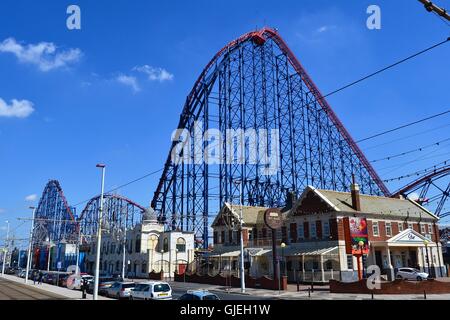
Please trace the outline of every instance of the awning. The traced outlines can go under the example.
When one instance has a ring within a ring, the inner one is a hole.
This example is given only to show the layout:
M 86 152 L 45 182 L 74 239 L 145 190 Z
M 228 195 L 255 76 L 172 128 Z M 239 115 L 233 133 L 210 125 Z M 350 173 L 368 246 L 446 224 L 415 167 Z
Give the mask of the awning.
M 316 249 L 304 248 L 285 248 L 284 251 L 284 256 L 290 257 L 295 256 L 319 256 L 329 254 L 338 254 L 338 248 L 337 246 L 335 247 L 329 247 Z M 272 250 L 261 250 L 261 251 L 254 255 L 255 256 L 259 256 L 267 254 L 271 254 Z M 282 252 L 281 248 L 277 248 L 277 251 L 278 255 L 281 255 L 283 251 Z
M 211 255 L 208 257 L 223 257 L 221 258 L 230 257 L 236 257 L 240 255 L 240 251 L 238 250 L 239 251 L 224 252 L 226 253 L 218 254 Z

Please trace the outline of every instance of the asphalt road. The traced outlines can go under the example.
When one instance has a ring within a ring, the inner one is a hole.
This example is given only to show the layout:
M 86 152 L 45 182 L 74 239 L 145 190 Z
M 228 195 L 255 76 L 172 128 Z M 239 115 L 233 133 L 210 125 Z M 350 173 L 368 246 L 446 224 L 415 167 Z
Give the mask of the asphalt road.
M 58 300 L 67 299 L 66 297 L 62 296 L 46 291 L 41 290 L 37 288 L 28 286 L 1 278 L 0 279 L 0 300 Z

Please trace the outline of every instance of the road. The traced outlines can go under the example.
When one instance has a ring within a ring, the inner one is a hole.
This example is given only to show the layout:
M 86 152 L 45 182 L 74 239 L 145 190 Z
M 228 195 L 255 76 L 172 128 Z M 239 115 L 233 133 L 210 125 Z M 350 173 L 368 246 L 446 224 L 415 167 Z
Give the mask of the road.
M 195 283 L 190 283 L 186 284 L 184 283 L 180 283 L 170 282 L 171 287 L 172 289 L 172 293 L 173 299 L 177 299 L 188 290 L 202 289 L 208 286 L 204 285 Z M 269 300 L 268 298 L 253 296 L 255 295 L 249 295 L 232 293 L 228 293 L 223 291 L 215 290 L 208 290 L 215 294 L 222 300 Z
M 35 287 L 28 286 L 1 278 L 0 279 L 0 300 L 58 300 L 67 299 L 66 297 L 56 294 L 47 291 L 41 290 Z

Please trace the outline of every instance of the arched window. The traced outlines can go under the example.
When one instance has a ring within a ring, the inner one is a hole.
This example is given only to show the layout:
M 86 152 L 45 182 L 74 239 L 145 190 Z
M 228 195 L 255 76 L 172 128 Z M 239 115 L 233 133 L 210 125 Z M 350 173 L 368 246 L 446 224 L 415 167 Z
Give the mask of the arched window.
M 135 252 L 138 253 L 140 252 L 141 248 L 141 240 L 140 235 L 139 233 L 136 237 L 135 244 Z
M 163 244 L 163 248 L 164 252 L 168 252 L 169 245 L 168 244 L 168 238 L 164 238 Z
M 154 234 L 153 234 L 149 236 L 148 241 L 148 249 L 151 250 L 156 250 L 156 249 L 158 242 L 158 236 Z
M 176 248 L 178 252 L 185 252 L 186 250 L 186 241 L 185 239 L 180 237 L 179 239 L 178 237 L 176 244 Z

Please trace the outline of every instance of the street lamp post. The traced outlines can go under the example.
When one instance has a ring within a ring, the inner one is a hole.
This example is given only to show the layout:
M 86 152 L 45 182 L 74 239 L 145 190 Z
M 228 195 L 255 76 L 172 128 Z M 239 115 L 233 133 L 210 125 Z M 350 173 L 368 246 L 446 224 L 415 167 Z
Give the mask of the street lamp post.
M 95 266 L 95 277 L 94 281 L 93 300 L 97 300 L 98 298 L 98 293 L 100 261 L 101 239 L 102 227 L 102 223 L 103 203 L 104 189 L 105 171 L 105 167 L 107 167 L 103 164 L 97 164 L 96 167 L 102 169 L 101 191 L 100 204 L 98 224 L 97 237 L 96 259 Z
M 5 267 L 6 261 L 6 257 L 9 251 L 9 222 L 8 220 L 6 221 L 7 225 L 7 230 L 6 241 L 6 245 L 3 251 L 3 256 L 2 273 L 3 278 L 4 276 Z
M 159 252 L 161 252 L 161 257 L 160 268 L 160 272 L 162 272 L 164 277 L 163 263 L 163 259 L 164 251 L 163 249 Z
M 123 253 L 122 262 L 122 278 L 124 281 L 125 277 L 125 270 L 126 252 L 126 228 L 124 227 L 122 243 L 122 255 Z
M 285 242 L 281 243 L 282 255 L 282 259 L 284 272 L 284 276 L 288 275 L 287 274 L 287 268 L 285 259 L 284 254 L 284 250 L 286 246 Z
M 76 262 L 76 271 L 79 276 L 80 272 L 79 263 L 80 248 L 81 240 L 81 226 L 79 223 L 78 228 L 78 236 L 77 245 Z
M 235 184 L 239 184 L 239 188 L 240 190 L 239 194 L 240 208 L 240 213 L 239 218 L 240 222 L 239 226 L 240 230 L 240 275 L 241 289 L 241 293 L 245 293 L 245 278 L 244 257 L 244 251 L 243 230 L 243 222 L 242 193 L 242 181 L 235 181 Z
M 29 207 L 32 211 L 31 229 L 30 230 L 29 244 L 27 258 L 26 270 L 25 279 L 25 284 L 29 283 L 28 282 L 28 276 L 30 268 L 31 258 L 31 252 L 33 236 L 34 224 L 36 207 Z

